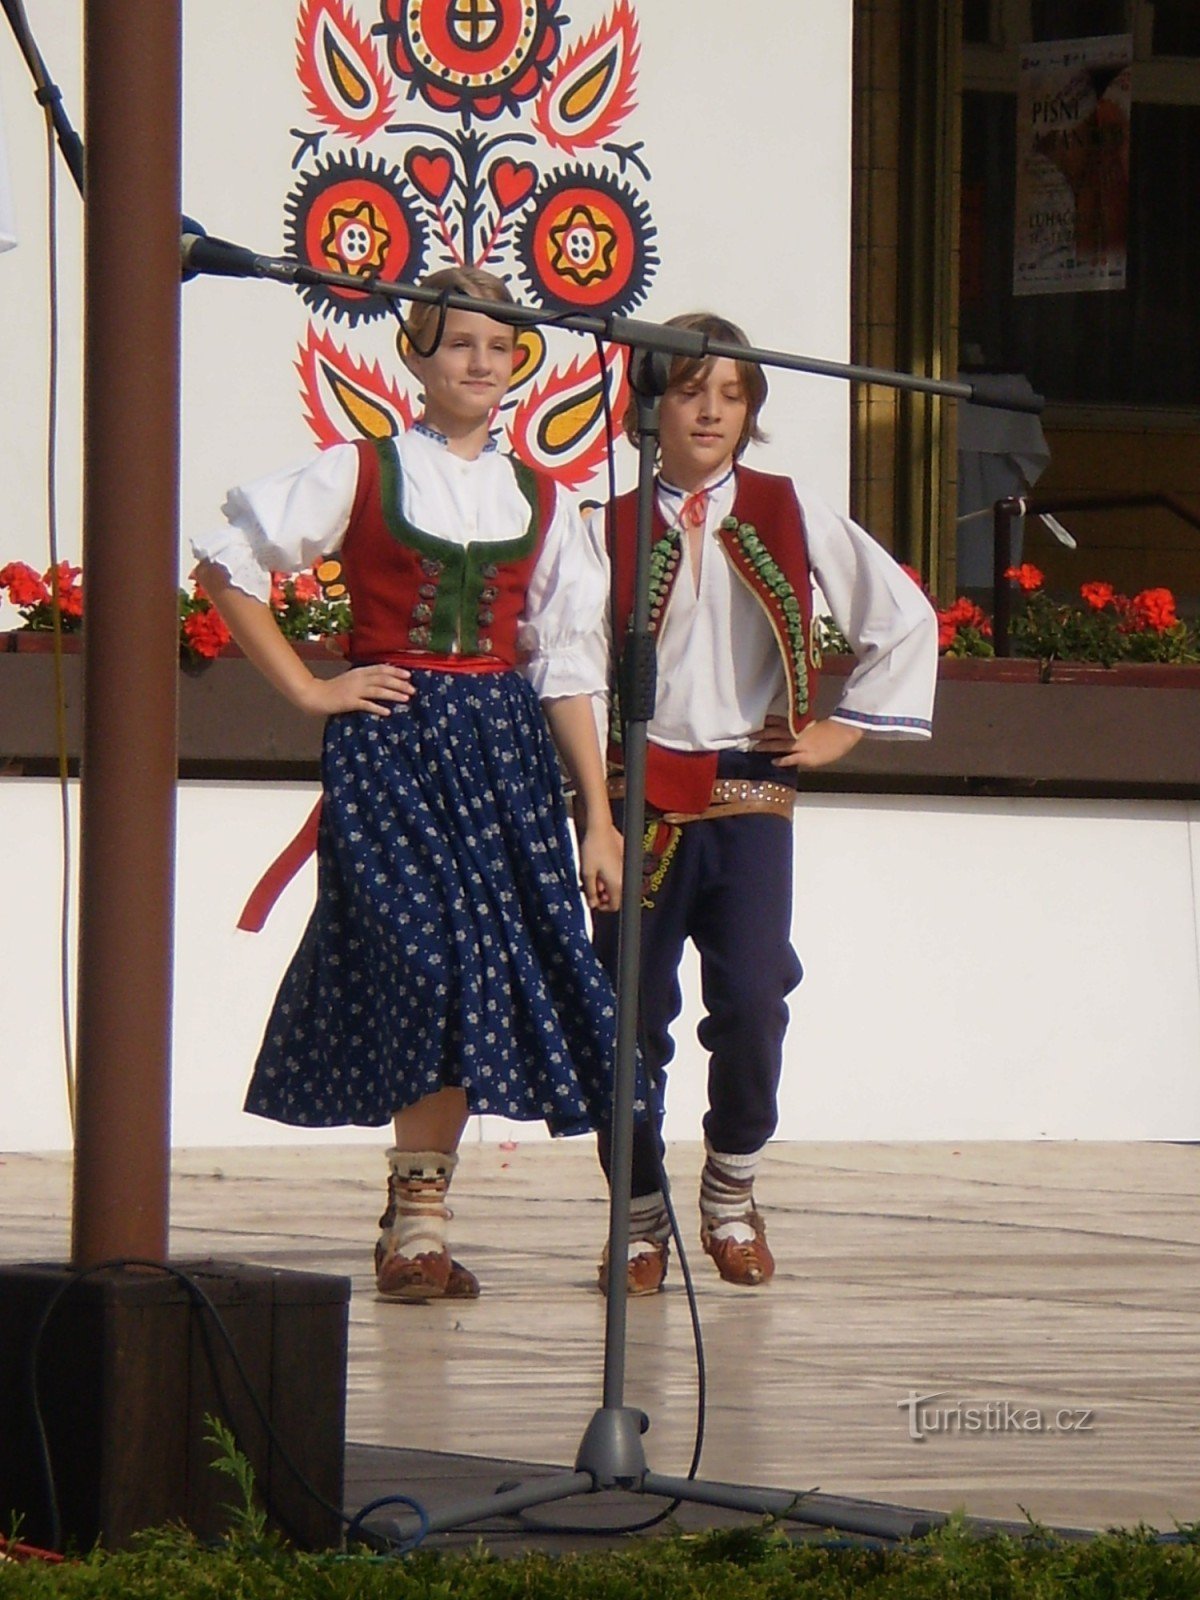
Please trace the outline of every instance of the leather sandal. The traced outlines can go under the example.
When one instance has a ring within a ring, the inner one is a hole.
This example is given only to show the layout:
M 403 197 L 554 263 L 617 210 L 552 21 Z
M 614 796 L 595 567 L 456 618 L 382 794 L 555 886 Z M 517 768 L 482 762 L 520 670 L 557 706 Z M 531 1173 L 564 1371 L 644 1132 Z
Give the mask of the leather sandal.
M 376 1288 L 380 1298 L 407 1303 L 426 1303 L 432 1300 L 478 1298 L 481 1289 L 475 1275 L 450 1257 L 448 1250 L 424 1253 L 411 1258 L 389 1253 L 381 1244 L 376 1251 Z
M 663 1287 L 669 1260 L 669 1241 L 640 1240 L 631 1242 L 641 1247 L 628 1259 L 626 1271 L 626 1290 L 630 1297 L 646 1296 L 659 1292 Z M 607 1293 L 609 1278 L 609 1251 L 606 1243 L 597 1271 L 599 1291 L 603 1294 Z
M 765 1221 L 757 1211 L 750 1211 L 743 1220 L 754 1229 L 754 1237 L 747 1241 L 715 1237 L 715 1230 L 730 1219 L 702 1218 L 700 1239 L 704 1250 L 713 1260 L 722 1279 L 739 1286 L 754 1287 L 765 1285 L 774 1276 L 775 1262 L 766 1241 Z

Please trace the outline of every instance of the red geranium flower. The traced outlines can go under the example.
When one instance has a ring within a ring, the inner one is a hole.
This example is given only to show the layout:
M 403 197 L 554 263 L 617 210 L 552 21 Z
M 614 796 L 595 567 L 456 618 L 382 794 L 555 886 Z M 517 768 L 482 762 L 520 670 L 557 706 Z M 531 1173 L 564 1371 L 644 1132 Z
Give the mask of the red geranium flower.
M 320 585 L 314 576 L 306 573 L 301 573 L 296 575 L 290 580 L 293 593 L 296 601 L 302 604 L 309 604 L 319 599 L 321 595 Z
M 59 562 L 56 569 L 48 569 L 44 576 L 48 594 L 52 592 L 52 585 L 55 573 L 57 574 L 57 596 L 59 608 L 64 617 L 81 618 L 83 613 L 83 588 L 79 580 L 81 576 L 81 568 L 72 565 L 65 560 Z
M 188 645 L 195 654 L 205 659 L 212 659 L 218 656 L 231 637 L 229 630 L 219 613 L 214 608 L 192 612 L 183 622 L 183 631 Z
M 1178 621 L 1173 593 L 1167 588 L 1155 588 L 1142 591 L 1131 600 L 1131 612 L 1136 625 L 1142 628 L 1161 632 L 1176 625 Z
M 937 615 L 939 634 L 939 649 L 946 650 L 952 646 L 960 628 L 971 628 L 984 638 L 992 637 L 991 619 L 974 603 L 966 597 L 960 597 L 947 608 L 938 610 Z
M 1082 585 L 1080 591 L 1081 596 L 1090 607 L 1096 610 L 1103 610 L 1113 602 L 1115 594 L 1113 585 L 1106 582 L 1090 582 Z
M 0 589 L 8 589 L 10 601 L 16 606 L 21 607 L 47 603 L 50 598 L 50 592 L 44 579 L 32 568 L 22 562 L 11 562 L 0 569 Z
M 1024 592 L 1031 593 L 1041 588 L 1044 582 L 1044 574 L 1035 566 L 1029 563 L 1023 563 L 1018 566 L 1009 567 L 1004 574 L 1006 578 L 1017 583 Z

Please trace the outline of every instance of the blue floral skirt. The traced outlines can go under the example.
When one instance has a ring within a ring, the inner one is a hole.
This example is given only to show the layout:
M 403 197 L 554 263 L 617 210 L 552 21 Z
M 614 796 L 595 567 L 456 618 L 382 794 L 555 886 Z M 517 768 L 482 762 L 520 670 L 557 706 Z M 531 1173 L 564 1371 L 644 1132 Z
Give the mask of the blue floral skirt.
M 246 1100 L 246 1110 L 289 1124 L 379 1126 L 405 1107 L 449 1085 L 464 1089 L 470 1111 L 545 1122 L 553 1133 L 577 1133 L 609 1118 L 616 1022 L 613 990 L 589 943 L 555 754 L 539 703 L 526 680 L 512 672 L 479 675 L 418 672 L 416 696 L 386 718 L 351 713 L 330 718 L 325 730 L 317 905 L 275 1000 Z

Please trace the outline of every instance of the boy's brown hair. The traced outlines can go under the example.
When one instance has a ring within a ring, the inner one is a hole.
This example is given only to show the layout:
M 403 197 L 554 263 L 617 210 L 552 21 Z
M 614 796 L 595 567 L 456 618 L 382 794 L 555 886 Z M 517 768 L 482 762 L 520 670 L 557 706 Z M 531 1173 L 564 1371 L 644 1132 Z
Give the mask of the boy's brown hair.
M 480 268 L 464 266 L 440 269 L 421 280 L 421 287 L 438 291 L 446 291 L 501 304 L 514 304 L 514 297 L 503 279 Z M 406 315 L 407 333 L 402 330 L 397 336 L 397 346 L 402 359 L 406 360 L 410 347 L 415 346 L 419 352 L 428 348 L 441 316 L 441 310 L 437 302 L 413 302 Z
M 768 385 L 762 367 L 754 361 L 737 359 L 736 364 L 743 395 L 747 404 L 747 414 L 734 454 L 738 459 L 751 441 L 764 443 L 766 436 L 759 425 L 758 419 L 767 397 Z M 705 334 L 712 341 L 749 348 L 749 340 L 742 329 L 730 321 L 708 312 L 693 312 L 674 317 L 665 322 L 666 327 Z M 682 388 L 696 378 L 705 376 L 717 357 L 710 355 L 696 357 L 676 356 L 671 365 L 668 389 Z M 638 444 L 637 415 L 637 396 L 632 394 L 621 421 L 623 429 L 632 444 Z

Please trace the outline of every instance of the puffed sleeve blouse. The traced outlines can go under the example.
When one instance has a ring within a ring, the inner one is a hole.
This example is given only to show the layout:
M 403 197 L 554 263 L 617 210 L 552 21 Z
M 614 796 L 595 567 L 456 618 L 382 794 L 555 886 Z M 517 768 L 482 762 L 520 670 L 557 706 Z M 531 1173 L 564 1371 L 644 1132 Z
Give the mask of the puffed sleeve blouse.
M 351 444 L 331 446 L 302 465 L 278 471 L 231 490 L 222 507 L 225 523 L 191 542 L 196 558 L 222 567 L 234 587 L 266 603 L 273 572 L 301 572 L 339 551 L 349 521 L 357 488 L 358 452 Z M 606 648 L 602 630 L 607 596 L 606 560 L 596 532 L 585 523 L 573 501 L 560 488 L 528 590 L 517 638 L 522 670 L 541 699 L 602 694 L 606 687 Z M 416 528 L 458 545 L 498 543 L 520 536 L 528 525 L 529 505 L 520 490 L 510 460 L 492 444 L 473 461 L 454 454 L 436 431 L 418 424 L 392 441 L 399 459 L 403 517 Z

